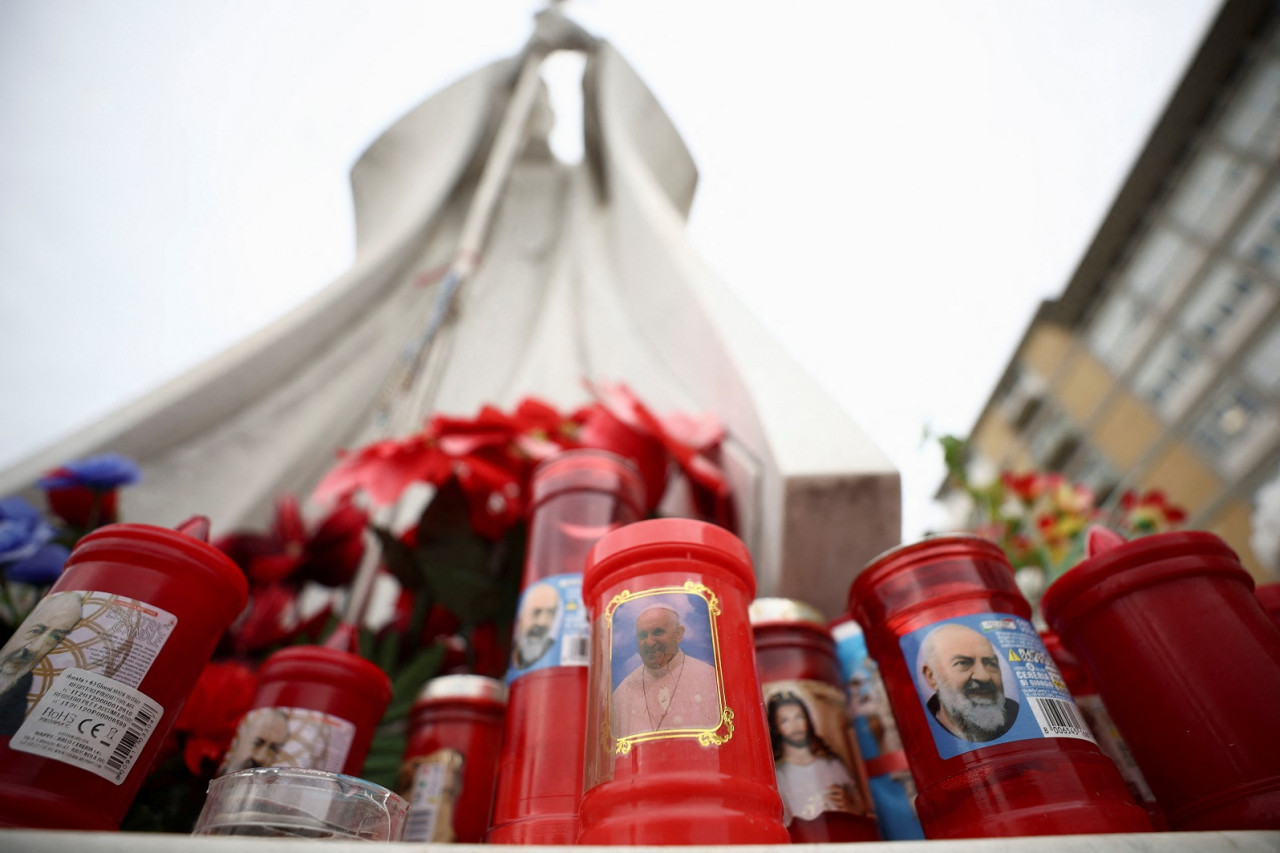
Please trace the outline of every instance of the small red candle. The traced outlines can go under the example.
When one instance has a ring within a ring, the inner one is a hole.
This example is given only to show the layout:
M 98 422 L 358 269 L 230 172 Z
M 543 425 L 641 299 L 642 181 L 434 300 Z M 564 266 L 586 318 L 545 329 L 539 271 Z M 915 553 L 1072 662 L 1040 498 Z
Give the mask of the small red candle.
M 0 732 L 0 825 L 83 830 L 116 830 L 219 639 L 247 602 L 247 584 L 242 572 L 225 555 L 206 543 L 173 530 L 136 524 L 107 525 L 83 538 L 73 551 L 60 578 L 0 652 L 0 701 L 4 722 Z
M 720 527 L 685 519 L 655 519 L 623 527 L 600 540 L 590 554 L 584 579 L 584 598 L 592 615 L 593 635 L 587 720 L 588 749 L 583 779 L 580 844 L 764 844 L 790 841 L 777 788 L 747 608 L 756 588 L 749 553 L 739 539 Z
M 1030 607 L 1015 585 L 1012 567 L 998 546 L 973 536 L 940 536 L 891 550 L 872 561 L 851 585 L 849 609 L 866 631 L 869 651 L 880 667 L 917 787 L 917 813 L 927 838 L 1134 832 L 1151 831 L 1145 812 L 1134 803 L 1113 763 L 1100 751 L 1030 620 Z
M 410 731 L 398 784 L 399 793 L 409 802 L 409 815 L 404 837 L 405 841 L 480 843 L 488 827 L 508 690 L 503 682 L 479 675 L 459 674 L 439 677 L 426 682 L 411 712 Z
M 1272 829 L 1280 825 L 1280 736 L 1277 732 L 1277 711 L 1280 707 L 1280 633 L 1254 594 L 1252 579 L 1228 545 L 1209 532 L 1181 531 L 1146 536 L 1097 553 L 1063 575 L 1046 590 L 1041 605 L 1047 622 L 1090 674 L 1101 697 L 1167 817 L 1170 828 L 1178 830 Z
M 880 839 L 861 757 L 849 733 L 851 723 L 833 638 L 821 614 L 809 605 L 789 599 L 765 598 L 753 600 L 749 609 L 779 789 L 792 819 L 788 827 L 793 843 L 871 841 Z
M 222 765 L 222 774 L 253 767 L 285 766 L 330 771 L 359 777 L 376 728 L 393 695 L 389 678 L 378 666 L 352 653 L 326 647 L 305 645 L 287 648 L 270 655 L 260 668 L 253 706 L 243 717 Z

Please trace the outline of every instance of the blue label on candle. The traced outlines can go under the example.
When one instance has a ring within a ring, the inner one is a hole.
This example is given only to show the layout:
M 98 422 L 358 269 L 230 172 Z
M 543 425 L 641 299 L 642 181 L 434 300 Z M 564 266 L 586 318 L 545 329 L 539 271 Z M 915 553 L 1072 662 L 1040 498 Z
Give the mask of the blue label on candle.
M 1095 740 L 1035 628 L 1029 621 L 1013 614 L 985 613 L 951 619 L 925 626 L 901 638 L 900 644 L 907 664 L 912 668 L 915 684 L 940 756 L 945 759 L 993 744 L 1049 737 Z
M 582 573 L 567 573 L 548 577 L 533 584 L 523 591 L 518 605 L 512 648 L 512 658 L 506 677 L 508 683 L 531 671 L 556 666 L 587 666 L 590 652 L 590 628 L 582 597 Z

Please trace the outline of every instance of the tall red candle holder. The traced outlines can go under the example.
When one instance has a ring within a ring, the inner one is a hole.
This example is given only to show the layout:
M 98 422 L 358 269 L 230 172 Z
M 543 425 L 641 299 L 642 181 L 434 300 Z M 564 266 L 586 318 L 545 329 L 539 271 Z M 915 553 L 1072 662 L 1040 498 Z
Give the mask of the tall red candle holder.
M 543 462 L 533 474 L 528 546 L 517 613 L 512 662 L 507 677 L 510 689 L 491 823 L 486 842 L 508 844 L 572 844 L 578 833 L 578 811 L 584 755 L 584 724 L 590 632 L 582 595 L 583 568 L 588 551 L 606 533 L 641 517 L 644 505 L 644 486 L 636 470 L 619 456 L 602 450 L 585 449 L 565 452 Z

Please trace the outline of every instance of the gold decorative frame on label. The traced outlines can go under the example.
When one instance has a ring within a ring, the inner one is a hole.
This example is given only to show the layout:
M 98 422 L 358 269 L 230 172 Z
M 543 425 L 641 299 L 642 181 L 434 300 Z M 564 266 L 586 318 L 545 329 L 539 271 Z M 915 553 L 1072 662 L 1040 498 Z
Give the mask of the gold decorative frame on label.
M 634 744 L 649 741 L 683 738 L 695 739 L 703 746 L 719 746 L 732 738 L 734 713 L 727 705 L 724 688 L 723 672 L 716 619 L 721 613 L 718 598 L 712 590 L 699 582 L 687 581 L 681 586 L 668 586 L 634 592 L 623 590 L 609 602 L 603 615 L 605 630 L 603 655 L 604 673 L 612 672 L 613 636 L 613 614 L 622 605 L 647 597 L 671 594 L 698 596 L 706 602 L 717 694 L 717 701 L 720 711 L 718 723 L 710 727 L 683 728 L 645 732 L 623 736 L 614 740 L 611 726 L 612 700 L 605 703 L 605 715 L 602 727 L 606 742 L 614 742 L 613 752 L 616 756 L 628 754 Z

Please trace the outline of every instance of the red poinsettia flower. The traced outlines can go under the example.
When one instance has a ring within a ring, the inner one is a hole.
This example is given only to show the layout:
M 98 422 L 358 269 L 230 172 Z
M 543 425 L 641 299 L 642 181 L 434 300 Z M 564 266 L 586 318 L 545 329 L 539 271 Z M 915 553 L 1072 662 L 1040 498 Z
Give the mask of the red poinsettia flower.
M 452 461 L 452 471 L 467 497 L 473 529 L 483 537 L 496 540 L 522 518 L 527 508 L 528 485 L 537 463 L 565 449 L 579 445 L 572 435 L 574 425 L 550 405 L 535 398 L 525 398 L 510 416 L 490 406 L 484 406 L 474 419 L 464 419 L 436 416 L 429 422 L 428 432 L 439 447 Z
M 661 499 L 667 487 L 670 460 L 666 450 L 656 437 L 622 420 L 603 404 L 597 403 L 579 410 L 574 416 L 580 423 L 578 437 L 583 446 L 609 451 L 634 463 L 644 484 L 646 508 L 650 513 Z
M 303 558 L 299 573 L 301 577 L 330 587 L 341 587 L 350 583 L 358 570 L 365 553 L 365 531 L 369 521 L 367 512 L 353 504 L 350 497 L 343 497 L 305 540 Z
M 246 664 L 236 661 L 215 661 L 206 665 L 174 724 L 174 731 L 185 740 L 183 751 L 184 762 L 191 773 L 198 776 L 210 776 L 215 772 L 230 745 L 240 719 L 251 707 L 256 687 L 256 678 L 253 670 Z
M 657 505 L 665 491 L 667 459 L 658 464 L 654 443 L 679 467 L 688 482 L 695 505 L 703 516 L 731 529 L 734 523 L 730 489 L 719 460 L 719 449 L 724 437 L 723 427 L 710 417 L 696 418 L 684 415 L 662 419 L 645 405 L 624 383 L 594 386 L 599 406 L 637 436 L 635 449 L 628 453 L 615 426 L 602 419 L 599 434 L 587 425 L 600 415 L 589 407 L 583 413 L 583 428 L 578 437 L 585 446 L 602 446 L 592 443 L 608 429 L 607 439 L 614 443 L 602 447 L 634 459 L 644 476 L 650 508 Z
M 325 501 L 360 490 L 366 493 L 375 505 L 385 506 L 395 502 L 408 485 L 418 482 L 438 484 L 447 477 L 451 469 L 451 460 L 433 437 L 419 434 L 403 439 L 377 441 L 354 452 L 343 454 L 339 463 L 323 477 L 313 493 L 316 501 Z
M 300 582 L 310 579 L 329 586 L 341 586 L 350 582 L 357 570 L 364 553 L 364 530 L 368 522 L 367 512 L 354 505 L 349 495 L 342 497 L 314 530 L 309 531 L 296 498 L 288 494 L 278 499 L 273 527 L 268 533 L 236 532 L 218 539 L 214 544 L 242 568 L 253 585 L 266 585 L 288 580 Z
M 251 586 L 247 605 L 229 629 L 231 647 L 236 655 L 251 656 L 283 645 L 300 641 L 315 641 L 334 614 L 333 603 L 326 603 L 314 612 L 304 613 L 299 605 L 297 585 L 285 582 Z

